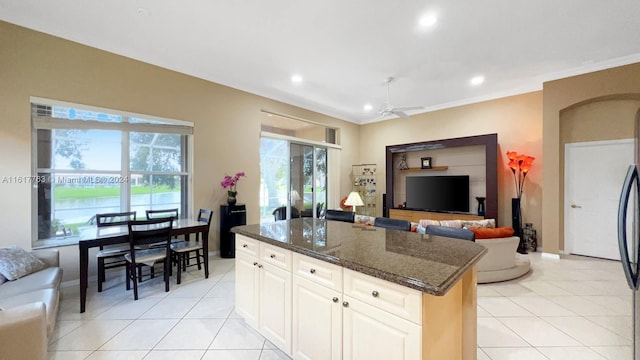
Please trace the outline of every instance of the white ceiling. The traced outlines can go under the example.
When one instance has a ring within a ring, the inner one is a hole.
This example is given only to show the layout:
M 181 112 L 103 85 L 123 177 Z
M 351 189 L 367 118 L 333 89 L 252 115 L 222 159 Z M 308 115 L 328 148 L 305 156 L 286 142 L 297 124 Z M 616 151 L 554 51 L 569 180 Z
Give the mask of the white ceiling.
M 266 0 L 0 0 L 0 19 L 94 47 L 357 123 L 379 121 L 377 111 L 385 101 L 384 79 L 391 75 L 397 79 L 391 86 L 391 102 L 397 106 L 423 105 L 427 111 L 541 89 L 544 81 L 640 61 L 640 0 L 488 0 L 482 1 L 444 0 L 426 1 L 404 0 L 324 0 L 320 1 Z M 421 28 L 417 22 L 426 13 L 436 13 L 438 20 L 432 28 Z M 480 74 L 487 78 L 482 85 L 474 87 L 469 84 L 471 77 Z M 303 83 L 293 84 L 290 80 L 295 72 L 303 77 Z M 374 111 L 365 112 L 362 106 L 367 103 L 373 104 Z

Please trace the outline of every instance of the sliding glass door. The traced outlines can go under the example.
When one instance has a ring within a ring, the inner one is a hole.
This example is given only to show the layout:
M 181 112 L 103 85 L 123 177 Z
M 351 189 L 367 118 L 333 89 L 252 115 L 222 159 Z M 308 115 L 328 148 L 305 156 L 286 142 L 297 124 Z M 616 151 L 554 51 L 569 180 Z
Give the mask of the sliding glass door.
M 263 137 L 261 141 L 261 187 L 260 191 L 261 207 L 261 223 L 300 217 L 319 217 L 323 212 L 327 199 L 327 148 L 318 146 L 293 142 L 286 140 Z

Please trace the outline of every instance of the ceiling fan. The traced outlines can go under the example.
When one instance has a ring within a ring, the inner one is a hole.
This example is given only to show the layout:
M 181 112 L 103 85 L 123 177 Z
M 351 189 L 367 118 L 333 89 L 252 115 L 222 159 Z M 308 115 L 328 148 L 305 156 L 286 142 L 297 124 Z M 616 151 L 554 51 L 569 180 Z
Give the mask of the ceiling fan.
M 405 111 L 416 110 L 425 108 L 422 106 L 400 107 L 395 107 L 391 105 L 389 98 L 389 90 L 390 84 L 394 79 L 393 77 L 389 77 L 384 80 L 387 86 L 387 96 L 386 101 L 384 105 L 379 112 L 379 116 L 384 117 L 393 115 L 401 117 L 405 119 L 409 119 L 409 115 L 407 115 Z

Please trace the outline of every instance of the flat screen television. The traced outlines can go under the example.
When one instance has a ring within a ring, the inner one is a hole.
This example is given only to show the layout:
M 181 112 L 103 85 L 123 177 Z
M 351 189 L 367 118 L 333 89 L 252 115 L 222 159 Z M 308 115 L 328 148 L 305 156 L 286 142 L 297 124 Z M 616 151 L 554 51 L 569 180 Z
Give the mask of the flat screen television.
M 444 211 L 469 212 L 469 176 L 416 176 L 406 177 L 406 207 L 410 209 L 417 209 L 431 211 Z

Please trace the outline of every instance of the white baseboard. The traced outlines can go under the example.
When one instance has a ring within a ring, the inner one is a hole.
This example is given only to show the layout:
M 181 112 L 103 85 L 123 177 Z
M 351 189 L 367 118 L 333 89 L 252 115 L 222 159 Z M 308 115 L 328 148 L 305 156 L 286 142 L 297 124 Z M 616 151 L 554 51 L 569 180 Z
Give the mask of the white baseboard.
M 554 254 L 550 253 L 542 252 L 541 257 L 547 259 L 560 260 L 560 255 L 558 254 Z

